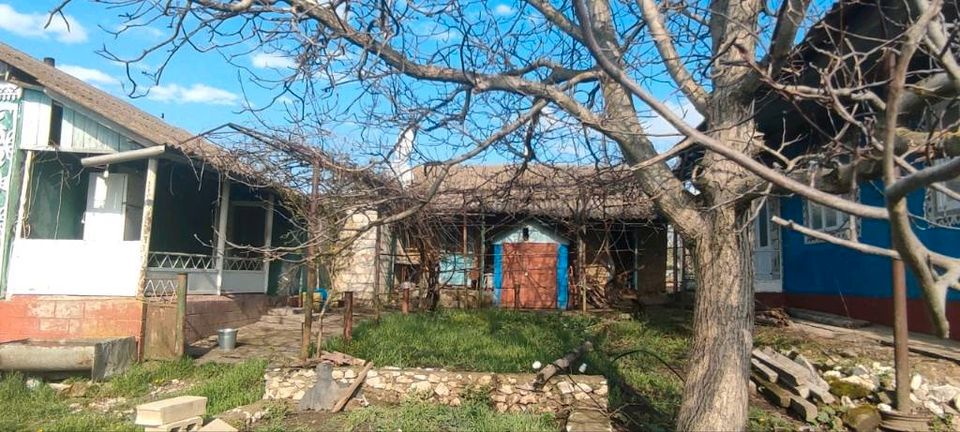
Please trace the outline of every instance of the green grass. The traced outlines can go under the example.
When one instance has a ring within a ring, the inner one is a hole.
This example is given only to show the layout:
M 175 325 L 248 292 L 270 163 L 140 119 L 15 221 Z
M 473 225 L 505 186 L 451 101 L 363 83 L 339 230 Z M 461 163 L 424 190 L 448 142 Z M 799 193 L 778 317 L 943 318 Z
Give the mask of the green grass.
M 0 431 L 86 431 L 90 430 L 113 431 L 133 431 L 137 429 L 133 424 L 119 416 L 87 411 L 72 413 L 67 401 L 55 394 L 54 390 L 43 384 L 34 389 L 29 389 L 23 376 L 17 373 L 3 375 L 0 379 Z
M 163 385 L 177 378 L 187 384 L 185 388 L 158 397 L 163 398 L 186 394 L 208 397 L 207 414 L 211 417 L 224 411 L 259 400 L 264 390 L 262 381 L 266 363 L 262 360 L 250 360 L 237 364 L 197 364 L 190 359 L 186 360 L 137 364 L 128 371 L 103 383 L 90 383 L 86 380 L 74 379 L 67 381 L 79 386 L 89 386 L 83 394 L 73 398 L 57 394 L 45 383 L 32 390 L 27 387 L 25 378 L 19 374 L 4 374 L 0 380 L 0 431 L 14 430 L 47 431 L 86 431 L 90 430 L 127 431 L 137 430 L 130 417 L 119 413 L 102 413 L 90 408 L 75 412 L 68 406 L 72 403 L 79 403 L 123 397 L 126 401 L 117 405 L 118 411 L 147 401 L 151 386 Z
M 372 361 L 376 364 L 403 367 L 441 367 L 452 370 L 503 372 L 529 372 L 534 360 L 546 364 L 580 345 L 589 334 L 588 329 L 597 319 L 563 316 L 557 313 L 522 313 L 490 309 L 477 311 L 449 310 L 408 315 L 392 314 L 384 315 L 379 324 L 367 320 L 356 326 L 350 344 L 339 338 L 326 342 L 324 349 L 343 352 Z
M 526 432 L 556 430 L 557 424 L 552 414 L 498 413 L 485 404 L 477 402 L 468 402 L 458 408 L 419 401 L 409 401 L 396 406 L 373 406 L 360 410 L 349 411 L 342 427 L 346 430 L 397 431 L 447 431 Z
M 211 363 L 197 364 L 190 358 L 176 361 L 152 362 L 137 364 L 125 373 L 112 379 L 92 390 L 91 394 L 99 398 L 124 397 L 130 399 L 140 398 L 148 394 L 152 385 L 162 385 L 176 379 L 192 383 L 192 385 L 168 396 L 185 394 L 208 397 L 207 413 L 214 414 L 259 400 L 263 393 L 262 380 L 267 361 L 254 359 L 237 364 L 227 364 Z

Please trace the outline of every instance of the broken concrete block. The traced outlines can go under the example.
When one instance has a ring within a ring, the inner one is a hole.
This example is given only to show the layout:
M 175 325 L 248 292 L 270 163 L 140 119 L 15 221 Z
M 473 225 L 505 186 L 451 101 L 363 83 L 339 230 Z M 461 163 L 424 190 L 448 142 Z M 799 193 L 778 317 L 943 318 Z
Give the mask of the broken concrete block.
M 135 424 L 143 426 L 158 426 L 171 424 L 183 420 L 203 416 L 205 413 L 207 398 L 196 396 L 182 396 L 139 405 L 136 408 L 137 413 Z
M 226 422 L 218 418 L 219 419 L 215 419 L 206 425 L 199 429 L 199 432 L 237 432 L 238 430 Z
M 144 428 L 144 432 L 170 432 L 193 431 L 199 429 L 203 423 L 203 419 L 200 417 L 194 417 L 156 426 L 147 426 Z

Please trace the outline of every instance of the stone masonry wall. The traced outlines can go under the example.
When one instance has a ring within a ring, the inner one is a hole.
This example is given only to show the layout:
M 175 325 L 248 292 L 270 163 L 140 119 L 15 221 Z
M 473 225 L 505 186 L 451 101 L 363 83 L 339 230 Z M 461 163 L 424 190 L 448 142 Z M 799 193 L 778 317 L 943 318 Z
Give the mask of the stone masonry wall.
M 563 409 L 579 407 L 606 409 L 608 388 L 606 380 L 603 376 L 585 375 L 556 376 L 540 390 L 534 390 L 529 384 L 535 378 L 535 374 L 512 374 L 469 372 L 454 372 L 432 369 L 405 369 L 385 367 L 370 370 L 362 387 L 364 397 L 382 401 L 395 402 L 414 397 L 452 406 L 459 406 L 470 393 L 483 392 L 488 394 L 498 412 L 558 412 Z M 298 401 L 315 382 L 315 373 L 314 369 L 271 369 L 265 375 L 265 399 L 289 399 Z M 343 384 L 354 383 L 361 368 L 340 367 L 333 370 L 333 378 Z

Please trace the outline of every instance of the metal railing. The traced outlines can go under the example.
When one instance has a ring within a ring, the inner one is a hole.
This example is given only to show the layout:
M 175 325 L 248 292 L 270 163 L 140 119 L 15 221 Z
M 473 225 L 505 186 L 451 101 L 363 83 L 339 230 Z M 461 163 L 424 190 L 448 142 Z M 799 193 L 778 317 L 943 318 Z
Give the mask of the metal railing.
M 150 252 L 148 256 L 148 269 L 155 271 L 215 271 L 217 267 L 217 257 L 210 255 L 169 252 Z M 262 258 L 254 257 L 225 257 L 223 269 L 227 271 L 263 271 L 264 263 Z

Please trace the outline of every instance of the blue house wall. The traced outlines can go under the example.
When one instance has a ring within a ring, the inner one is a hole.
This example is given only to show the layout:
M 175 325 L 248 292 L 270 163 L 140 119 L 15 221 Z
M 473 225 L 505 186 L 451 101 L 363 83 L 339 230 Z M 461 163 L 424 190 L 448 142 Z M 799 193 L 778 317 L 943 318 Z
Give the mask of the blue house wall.
M 808 242 L 803 234 L 787 228 L 781 228 L 783 269 L 783 287 L 787 305 L 821 310 L 886 323 L 892 319 L 892 302 L 891 262 L 888 258 L 865 254 L 845 247 L 823 242 Z M 960 230 L 934 226 L 924 221 L 915 221 L 917 235 L 924 244 L 939 252 L 955 256 L 960 255 Z M 890 247 L 890 231 L 887 221 L 859 218 L 858 240 L 863 243 L 884 247 Z M 907 280 L 912 329 L 925 330 L 926 317 L 916 279 L 908 272 Z M 780 213 L 782 218 L 800 223 L 804 222 L 805 203 L 803 199 L 795 197 L 781 198 Z M 877 206 L 884 206 L 882 182 L 861 182 L 859 193 L 860 203 Z M 924 192 L 918 192 L 908 196 L 908 207 L 911 214 L 922 217 L 924 213 Z M 960 293 L 951 290 L 948 296 L 950 302 L 960 301 Z M 947 306 L 957 308 L 957 303 Z

